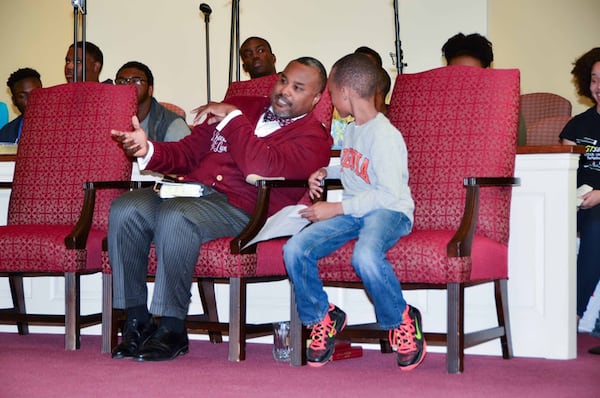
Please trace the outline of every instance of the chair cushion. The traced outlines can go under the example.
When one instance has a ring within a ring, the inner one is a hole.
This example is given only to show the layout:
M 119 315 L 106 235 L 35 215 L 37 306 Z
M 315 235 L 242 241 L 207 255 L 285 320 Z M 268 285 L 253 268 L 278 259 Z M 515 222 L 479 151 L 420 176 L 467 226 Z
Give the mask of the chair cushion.
M 91 230 L 87 242 L 87 250 L 72 250 L 66 248 L 64 239 L 70 232 L 73 226 L 31 225 L 11 225 L 0 228 L 0 272 L 28 272 L 57 273 L 83 271 L 98 271 L 101 267 L 101 239 L 106 235 L 106 231 L 95 229 Z
M 229 98 L 237 96 L 261 96 L 268 97 L 278 77 L 277 73 L 272 75 L 264 76 L 263 77 L 247 80 L 233 82 L 229 85 L 225 95 L 224 99 L 225 103 Z
M 231 237 L 227 237 L 214 240 L 201 245 L 198 261 L 195 266 L 193 276 L 198 277 L 226 278 L 235 277 L 250 277 L 269 276 L 286 275 L 286 272 L 281 261 L 279 266 L 273 269 L 263 268 L 258 270 L 257 263 L 257 254 L 230 254 L 230 245 Z M 149 254 L 148 271 L 148 275 L 155 275 L 157 267 L 156 255 L 154 245 L 152 245 Z M 102 258 L 102 272 L 108 274 L 112 273 L 107 253 L 103 251 Z
M 447 243 L 453 235 L 453 231 L 415 231 L 402 239 L 387 252 L 388 258 L 391 262 L 395 272 L 400 281 L 406 283 L 423 283 L 444 284 L 450 282 L 461 282 L 487 280 L 507 277 L 508 246 L 481 236 L 475 236 L 472 252 L 472 257 L 452 258 L 447 257 L 445 248 Z M 318 264 L 320 276 L 324 282 L 337 281 L 356 282 L 360 281 L 351 264 L 351 258 L 354 245 L 354 241 L 348 243 L 333 253 L 319 260 Z M 269 274 L 285 272 L 282 254 L 282 249 L 285 239 L 276 239 L 259 243 L 257 251 L 258 259 L 256 274 Z

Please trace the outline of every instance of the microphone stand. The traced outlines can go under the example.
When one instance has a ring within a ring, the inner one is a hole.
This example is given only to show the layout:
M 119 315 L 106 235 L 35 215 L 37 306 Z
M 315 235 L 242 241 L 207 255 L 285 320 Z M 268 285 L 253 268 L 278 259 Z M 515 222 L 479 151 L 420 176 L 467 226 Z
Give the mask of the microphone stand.
M 200 11 L 204 13 L 205 29 L 206 33 L 205 36 L 206 58 L 206 63 L 207 85 L 207 102 L 211 102 L 211 95 L 210 62 L 209 39 L 209 17 L 212 11 L 209 5 L 205 3 L 200 3 Z
M 86 0 L 71 0 L 72 5 L 74 8 L 74 35 L 73 42 L 74 58 L 73 60 L 74 64 L 73 81 L 77 82 L 78 49 L 78 42 L 79 26 L 78 26 L 80 14 L 81 14 L 82 28 L 82 58 L 81 62 L 82 72 L 82 81 L 86 81 Z
M 394 0 L 394 6 L 395 28 L 395 52 L 396 50 L 395 59 L 395 66 L 396 64 L 398 74 L 403 74 L 403 67 L 407 65 L 403 61 L 403 52 L 401 47 L 400 32 L 399 18 L 398 9 L 398 0 Z
M 230 51 L 229 74 L 229 85 L 233 80 L 233 62 L 234 56 L 236 61 L 236 81 L 240 81 L 240 70 L 239 41 L 240 41 L 239 34 L 239 0 L 232 0 L 231 30 L 230 35 Z

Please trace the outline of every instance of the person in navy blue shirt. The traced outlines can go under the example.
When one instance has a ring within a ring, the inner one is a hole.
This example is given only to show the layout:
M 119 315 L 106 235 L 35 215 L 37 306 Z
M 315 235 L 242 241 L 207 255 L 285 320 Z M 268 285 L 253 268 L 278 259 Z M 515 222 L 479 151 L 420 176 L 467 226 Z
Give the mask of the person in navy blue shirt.
M 16 118 L 4 126 L 0 131 L 0 142 L 9 143 L 18 143 L 21 134 L 23 115 L 27 106 L 29 94 L 36 88 L 41 88 L 42 84 L 39 73 L 35 70 L 30 68 L 21 68 L 11 74 L 7 81 L 7 85 L 11 91 L 12 101 L 21 114 Z
M 583 112 L 573 117 L 565 126 L 559 136 L 564 145 L 579 145 L 585 147 L 585 153 L 581 154 L 577 174 L 577 187 L 586 184 L 594 189 L 582 196 L 583 202 L 579 205 L 577 213 L 577 229 L 580 239 L 580 243 L 577 258 L 577 315 L 580 319 L 586 310 L 589 301 L 600 279 L 600 264 L 598 260 L 600 253 L 600 248 L 598 244 L 600 237 L 600 46 L 588 51 L 577 59 L 571 72 L 579 96 L 589 99 L 593 105 Z

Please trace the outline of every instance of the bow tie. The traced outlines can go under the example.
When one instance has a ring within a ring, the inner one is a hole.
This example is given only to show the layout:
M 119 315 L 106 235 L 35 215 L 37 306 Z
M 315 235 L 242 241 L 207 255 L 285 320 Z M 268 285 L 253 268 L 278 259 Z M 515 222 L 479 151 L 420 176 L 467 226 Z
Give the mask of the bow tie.
M 275 114 L 269 109 L 264 113 L 263 120 L 266 122 L 276 121 L 281 126 L 279 127 L 284 127 L 294 122 L 294 118 L 284 118 L 279 116 Z

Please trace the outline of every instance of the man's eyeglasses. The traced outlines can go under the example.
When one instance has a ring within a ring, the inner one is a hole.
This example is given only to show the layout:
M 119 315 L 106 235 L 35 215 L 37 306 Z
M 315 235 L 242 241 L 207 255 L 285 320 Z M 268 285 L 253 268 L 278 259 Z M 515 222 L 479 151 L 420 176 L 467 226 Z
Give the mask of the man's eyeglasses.
M 127 85 L 134 84 L 139 86 L 140 85 L 147 80 L 144 79 L 139 77 L 132 77 L 130 78 L 118 78 L 115 80 L 115 84 L 120 85 Z

